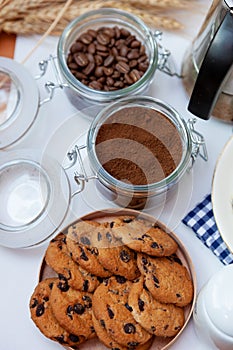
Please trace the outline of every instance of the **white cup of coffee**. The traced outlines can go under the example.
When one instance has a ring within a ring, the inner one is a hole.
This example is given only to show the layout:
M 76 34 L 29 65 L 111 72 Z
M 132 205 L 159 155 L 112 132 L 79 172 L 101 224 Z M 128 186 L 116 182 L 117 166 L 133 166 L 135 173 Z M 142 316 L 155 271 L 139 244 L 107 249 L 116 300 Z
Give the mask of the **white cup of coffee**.
M 201 290 L 198 295 L 193 315 L 194 320 L 195 330 L 202 343 L 206 345 L 208 349 L 233 350 L 233 264 L 224 267 L 210 278 L 210 279 Z

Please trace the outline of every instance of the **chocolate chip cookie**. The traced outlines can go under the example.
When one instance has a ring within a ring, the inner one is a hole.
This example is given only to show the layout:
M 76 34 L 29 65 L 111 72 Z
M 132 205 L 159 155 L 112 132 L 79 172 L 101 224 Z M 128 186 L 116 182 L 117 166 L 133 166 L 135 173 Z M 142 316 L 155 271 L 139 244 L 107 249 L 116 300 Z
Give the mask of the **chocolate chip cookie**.
M 168 256 L 176 252 L 178 246 L 175 240 L 166 232 L 156 224 L 153 225 L 145 220 L 128 217 L 118 218 L 113 226 L 113 232 L 116 236 L 121 238 L 124 244 L 125 244 L 130 248 L 138 252 L 142 252 L 150 255 L 159 257 L 164 256 Z
M 52 239 L 46 251 L 45 258 L 46 263 L 55 271 L 64 282 L 66 281 L 69 286 L 75 289 L 87 292 L 93 292 L 100 283 L 98 277 L 91 274 L 79 266 L 71 257 L 68 252 L 66 242 L 66 237 L 63 233 L 59 233 L 54 239 Z
M 62 284 L 59 280 L 59 282 L 55 284 L 51 292 L 50 302 L 53 313 L 56 318 L 62 327 L 68 331 L 79 336 L 85 337 L 86 339 L 90 339 L 96 336 L 93 325 L 92 318 L 92 294 L 87 292 L 83 292 L 69 288 L 64 289 Z
M 85 341 L 85 337 L 76 335 L 69 332 L 62 327 L 58 322 L 53 313 L 51 308 L 50 301 L 51 291 L 56 283 L 58 282 L 58 278 L 47 278 L 39 283 L 36 287 L 31 297 L 30 302 L 30 309 L 31 317 L 33 321 L 39 329 L 46 337 L 59 343 L 63 345 L 70 346 L 74 349 L 78 349 L 78 346 Z
M 116 342 L 126 347 L 135 347 L 144 344 L 150 340 L 152 335 L 150 334 L 139 325 L 132 316 L 131 309 L 128 304 L 128 297 L 132 282 L 127 280 L 121 276 L 113 276 L 107 279 L 95 290 L 93 298 L 93 311 L 95 318 L 103 325 L 104 323 L 108 335 Z
M 154 338 L 152 337 L 144 344 L 137 346 L 131 346 L 129 347 L 123 346 L 114 341 L 107 332 L 105 328 L 105 324 L 103 322 L 99 322 L 93 314 L 92 317 L 93 317 L 93 321 L 94 327 L 98 337 L 103 344 L 107 347 L 111 349 L 120 350 L 148 350 L 151 346 L 153 342 Z
M 107 223 L 100 224 L 89 221 L 83 221 L 77 223 L 74 228 L 68 230 L 68 236 L 67 243 L 72 253 L 72 257 L 84 267 L 84 264 L 88 270 L 102 277 L 105 277 L 113 274 L 122 275 L 131 281 L 140 275 L 139 270 L 137 266 L 136 253 L 123 244 L 121 240 L 115 237 L 111 230 L 111 223 Z M 74 251 L 74 245 L 76 245 L 76 254 L 78 245 L 81 253 L 78 258 Z M 75 244 L 73 237 L 76 239 Z M 69 242 L 72 238 L 73 242 Z
M 110 271 L 103 267 L 103 265 L 99 262 L 98 257 L 99 252 L 95 246 L 95 242 L 93 237 L 93 233 L 96 227 L 100 226 L 97 222 L 89 221 L 81 221 L 69 227 L 66 241 L 68 250 L 73 260 L 79 264 L 82 268 L 86 270 L 90 273 L 100 277 L 108 277 L 112 275 Z
M 172 337 L 176 335 L 180 330 L 184 324 L 184 312 L 183 308 L 178 307 L 173 304 L 169 304 L 161 303 L 154 299 L 152 295 L 144 286 L 144 278 L 142 277 L 132 284 L 129 294 L 128 301 L 129 306 L 132 308 L 132 314 L 136 321 L 145 329 L 150 333 L 156 336 L 165 337 Z
M 138 254 L 138 266 L 141 272 L 145 277 L 145 284 L 148 289 L 156 300 L 160 301 L 162 303 L 172 303 L 178 306 L 182 307 L 188 305 L 192 301 L 193 295 L 193 284 L 190 276 L 186 267 L 184 266 L 176 255 L 161 258 L 151 257 L 145 254 Z

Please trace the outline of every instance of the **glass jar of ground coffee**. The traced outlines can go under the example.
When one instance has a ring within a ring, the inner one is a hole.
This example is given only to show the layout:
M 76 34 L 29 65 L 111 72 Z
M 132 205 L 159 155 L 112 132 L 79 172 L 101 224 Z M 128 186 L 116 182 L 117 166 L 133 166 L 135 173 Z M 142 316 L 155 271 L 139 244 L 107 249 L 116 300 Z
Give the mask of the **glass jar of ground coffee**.
M 65 81 L 65 86 L 69 88 L 65 90 L 70 100 L 79 110 L 94 104 L 96 105 L 111 102 L 129 95 L 144 94 L 148 88 L 151 82 L 155 72 L 158 67 L 158 47 L 154 34 L 141 19 L 127 12 L 112 8 L 106 8 L 102 9 L 90 11 L 73 20 L 64 30 L 59 40 L 57 50 L 57 54 L 59 69 Z
M 176 186 L 183 176 L 204 145 L 203 137 L 198 133 L 194 136 L 195 130 L 189 128 L 187 124 L 172 107 L 161 101 L 148 96 L 137 96 L 122 99 L 109 105 L 97 114 L 89 129 L 87 139 L 87 152 L 89 162 L 97 182 L 97 186 L 101 193 L 110 200 L 121 206 L 142 210 L 145 206 L 150 207 L 153 199 L 153 206 L 163 202 L 176 190 Z M 76 177 L 83 181 L 83 173 Z

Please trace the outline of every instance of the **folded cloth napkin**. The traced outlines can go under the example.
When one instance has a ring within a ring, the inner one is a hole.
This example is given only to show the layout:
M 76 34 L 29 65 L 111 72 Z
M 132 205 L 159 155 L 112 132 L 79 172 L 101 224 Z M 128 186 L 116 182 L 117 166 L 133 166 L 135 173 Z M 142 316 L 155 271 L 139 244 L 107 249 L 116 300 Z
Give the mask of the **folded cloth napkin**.
M 233 254 L 230 252 L 219 233 L 214 217 L 212 207 L 211 196 L 209 193 L 202 202 L 198 203 L 196 207 L 187 214 L 182 221 L 186 225 L 192 228 L 192 229 L 200 240 L 219 258 L 222 263 L 226 265 L 233 263 Z

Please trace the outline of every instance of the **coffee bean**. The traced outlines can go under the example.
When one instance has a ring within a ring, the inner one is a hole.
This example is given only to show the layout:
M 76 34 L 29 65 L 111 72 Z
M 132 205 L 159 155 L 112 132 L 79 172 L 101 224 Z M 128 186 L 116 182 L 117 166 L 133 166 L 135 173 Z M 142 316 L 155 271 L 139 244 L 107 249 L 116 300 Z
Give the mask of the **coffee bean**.
M 111 76 L 113 73 L 113 68 L 111 67 L 103 67 L 103 71 L 106 76 Z
M 92 74 L 92 72 L 95 68 L 95 63 L 93 62 L 89 62 L 89 63 L 83 71 L 83 72 L 85 75 L 89 75 L 91 72 Z
M 125 63 L 129 62 L 128 58 L 123 56 L 118 55 L 117 57 L 116 55 L 116 60 L 118 61 L 127 62 Z
M 68 64 L 69 69 L 74 70 L 76 70 L 78 67 L 77 63 L 73 62 L 72 62 Z
M 95 37 L 96 39 L 97 33 L 98 32 L 92 29 L 90 29 L 86 32 L 91 36 L 92 36 L 93 40 Z
M 114 56 L 112 55 L 111 55 L 107 56 L 107 57 L 104 61 L 104 66 L 106 67 L 111 66 L 114 60 Z
M 79 40 L 78 42 L 76 42 L 71 46 L 70 51 L 72 53 L 74 53 L 82 51 L 84 46 L 83 45 Z
M 103 30 L 103 34 L 104 33 L 110 37 L 111 39 L 114 38 L 115 34 L 115 32 L 113 28 L 104 28 Z
M 135 82 L 137 82 L 141 77 L 139 71 L 135 69 L 133 69 L 129 74 L 130 78 Z
M 83 44 L 87 44 L 87 45 L 91 43 L 93 39 L 91 35 L 87 33 L 85 33 L 80 36 L 80 40 Z
M 103 45 L 98 43 L 96 46 L 97 51 L 103 52 L 102 51 L 104 52 L 108 50 L 107 47 L 108 46 Z
M 88 66 L 86 65 L 90 62 L 89 61 L 85 53 L 77 53 L 74 55 L 74 59 L 78 66 L 83 67 Z
M 103 58 L 99 55 L 98 54 L 94 56 L 96 65 L 99 66 L 103 64 Z
M 96 38 L 98 43 L 105 46 L 106 45 L 108 45 L 110 41 L 110 37 L 106 34 L 102 32 L 100 32 L 97 36 Z
M 122 89 L 131 85 L 138 81 L 143 75 L 148 68 L 149 64 L 148 58 L 145 47 L 140 41 L 125 28 L 121 28 L 117 26 L 113 27 L 107 27 L 103 26 L 95 30 L 90 29 L 80 35 L 71 46 L 67 59 L 67 65 L 74 77 L 79 80 L 82 84 L 86 85 L 95 90 L 112 91 Z M 85 260 L 85 253 L 83 257 Z
M 96 90 L 101 90 L 102 86 L 102 84 L 97 81 L 93 81 L 91 82 L 90 82 L 88 86 L 93 89 Z
M 120 56 L 126 57 L 124 56 L 126 56 L 128 51 L 128 47 L 126 45 L 122 45 L 120 49 Z
M 139 48 L 141 45 L 141 43 L 137 40 L 133 40 L 130 45 L 131 48 Z
M 89 53 L 86 53 L 86 57 L 87 57 L 89 62 L 95 62 L 95 58 L 94 58 L 93 54 Z
M 123 28 L 120 30 L 121 35 L 124 37 L 129 37 L 130 36 L 130 32 L 127 30 Z
M 116 65 L 116 69 L 121 73 L 125 74 L 129 72 L 130 71 L 130 67 L 129 66 L 126 62 L 122 61 L 119 61 Z
M 107 86 L 113 86 L 114 82 L 114 79 L 111 77 L 107 77 L 106 82 Z
M 131 49 L 127 55 L 127 58 L 131 60 L 132 59 L 138 59 L 140 55 L 138 50 L 136 49 L 132 49 L 132 51 Z
M 92 54 L 94 54 L 96 51 L 96 47 L 94 43 L 90 43 L 88 46 L 87 51 Z
M 96 67 L 95 71 L 95 75 L 97 78 L 103 76 L 104 72 L 103 71 L 103 66 L 99 66 L 97 67 Z

